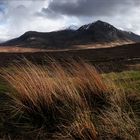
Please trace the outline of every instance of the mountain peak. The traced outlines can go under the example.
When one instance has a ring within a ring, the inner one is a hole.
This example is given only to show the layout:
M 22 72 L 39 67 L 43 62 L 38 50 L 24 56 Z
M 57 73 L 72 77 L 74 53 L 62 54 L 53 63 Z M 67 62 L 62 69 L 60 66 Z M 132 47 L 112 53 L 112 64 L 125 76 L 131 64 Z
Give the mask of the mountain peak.
M 97 30 L 95 31 L 100 30 L 111 30 L 115 31 L 117 29 L 115 27 L 108 23 L 100 20 L 98 20 L 94 22 L 83 26 L 78 29 L 81 31 L 85 31 L 86 30 L 90 31 Z
M 97 26 L 112 27 L 114 27 L 112 25 L 106 22 L 99 20 L 95 21 L 97 22 L 92 23 L 92 25 Z
M 105 22 L 100 20 L 98 20 L 93 23 L 95 24 L 109 24 Z

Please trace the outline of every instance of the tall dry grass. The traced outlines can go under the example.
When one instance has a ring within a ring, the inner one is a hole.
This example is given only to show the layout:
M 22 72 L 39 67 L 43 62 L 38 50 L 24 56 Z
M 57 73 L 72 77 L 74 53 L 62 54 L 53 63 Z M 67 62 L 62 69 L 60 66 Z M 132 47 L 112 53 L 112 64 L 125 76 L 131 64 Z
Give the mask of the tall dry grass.
M 22 132 L 18 135 L 23 135 L 33 134 L 29 136 L 33 139 L 35 134 L 36 139 L 51 139 L 92 140 L 109 140 L 114 139 L 131 140 L 138 140 L 140 137 L 139 127 L 139 123 L 138 118 L 140 117 L 131 106 L 129 100 L 124 91 L 117 88 L 113 83 L 103 79 L 93 66 L 82 61 L 78 62 L 73 61 L 70 63 L 65 63 L 63 66 L 56 61 L 47 66 L 43 66 L 35 65 L 29 62 L 23 65 L 16 65 L 9 68 L 11 69 L 5 69 L 1 72 L 1 76 L 5 79 L 11 88 L 9 95 L 11 99 L 11 104 L 7 107 L 10 108 L 12 118 L 17 119 L 16 125 L 18 129 L 20 128 Z M 138 102 L 140 101 L 138 98 Z

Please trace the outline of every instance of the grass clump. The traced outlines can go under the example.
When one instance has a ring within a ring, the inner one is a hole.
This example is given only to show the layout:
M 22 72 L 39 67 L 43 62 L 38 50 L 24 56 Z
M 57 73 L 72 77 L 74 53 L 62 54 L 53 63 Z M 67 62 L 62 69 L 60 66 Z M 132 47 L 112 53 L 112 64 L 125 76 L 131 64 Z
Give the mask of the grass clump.
M 99 140 L 120 139 L 124 140 L 131 139 L 138 140 L 140 137 L 140 122 L 139 120 L 140 116 L 138 106 L 140 101 L 139 94 L 130 93 L 126 93 L 124 89 L 119 87 L 115 85 L 113 81 L 107 79 L 103 76 L 99 74 L 93 66 L 84 62 L 77 62 L 65 63 L 63 66 L 56 61 L 47 66 L 41 66 L 37 65 L 27 62 L 23 65 L 17 65 L 13 66 L 9 69 L 3 69 L 1 72 L 1 76 L 7 83 L 10 88 L 7 95 L 9 98 L 8 103 L 5 107 L 8 112 L 7 119 L 9 120 L 5 121 L 9 124 L 9 128 L 14 128 L 15 134 L 9 131 L 1 133 L 1 137 L 8 135 L 12 139 L 53 139 L 88 140 Z M 2 124 L 5 126 L 5 123 Z

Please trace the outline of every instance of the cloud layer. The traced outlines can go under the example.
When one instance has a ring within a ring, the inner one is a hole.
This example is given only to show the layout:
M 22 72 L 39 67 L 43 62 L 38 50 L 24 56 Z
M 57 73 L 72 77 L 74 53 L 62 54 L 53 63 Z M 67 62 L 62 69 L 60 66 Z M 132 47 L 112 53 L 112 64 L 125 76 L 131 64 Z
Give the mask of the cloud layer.
M 138 0 L 82 0 L 18 0 L 20 1 L 14 0 L 0 0 L 0 39 L 7 39 L 19 36 L 20 35 L 29 30 L 44 31 L 44 32 L 49 31 L 61 29 L 67 26 L 71 25 L 75 25 L 79 26 L 86 23 L 92 22 L 99 19 L 110 23 L 114 25 L 119 28 L 132 31 L 140 34 L 140 21 L 139 17 L 140 13 L 140 1 Z
M 130 8 L 134 6 L 138 6 L 140 3 L 140 1 L 138 0 L 104 0 L 70 0 L 72 1 L 66 0 L 54 0 L 50 2 L 49 7 L 46 8 L 46 10 L 43 8 L 42 12 L 45 12 L 48 14 L 49 11 L 57 13 L 64 15 L 77 16 L 111 16 L 115 14 L 123 12 L 121 11 L 124 10 L 129 10 L 126 8 Z

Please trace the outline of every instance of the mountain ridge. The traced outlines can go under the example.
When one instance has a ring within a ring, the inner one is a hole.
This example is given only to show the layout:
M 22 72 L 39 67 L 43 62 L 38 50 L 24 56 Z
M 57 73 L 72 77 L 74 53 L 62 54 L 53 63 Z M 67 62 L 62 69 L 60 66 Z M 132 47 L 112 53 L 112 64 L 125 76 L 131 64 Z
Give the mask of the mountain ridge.
M 119 42 L 123 44 L 125 42 L 140 42 L 140 36 L 132 32 L 123 31 L 106 22 L 104 22 L 100 20 L 97 21 L 89 24 L 87 24 L 82 26 L 76 30 L 70 29 L 70 28 L 58 31 L 48 32 L 44 32 L 30 31 L 26 32 L 22 35 L 19 37 L 5 42 L 0 44 L 2 46 L 9 46 L 28 47 L 36 48 L 51 49 L 69 49 L 69 48 L 73 49 L 76 47 L 74 46 L 86 45 L 84 46 L 93 44 L 94 47 L 97 44 L 102 44 L 115 42 Z

